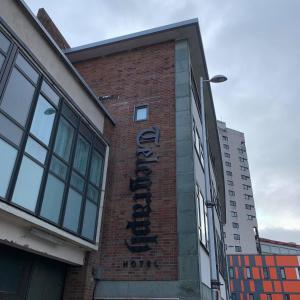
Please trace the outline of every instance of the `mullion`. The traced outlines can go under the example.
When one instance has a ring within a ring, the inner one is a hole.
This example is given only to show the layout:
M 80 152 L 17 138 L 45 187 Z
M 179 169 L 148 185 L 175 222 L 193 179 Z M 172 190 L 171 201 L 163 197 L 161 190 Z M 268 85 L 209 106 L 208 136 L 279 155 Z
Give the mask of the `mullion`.
M 105 159 L 106 155 L 103 155 L 103 161 L 101 169 L 101 180 L 100 185 L 97 190 L 99 191 L 99 193 L 96 205 L 97 209 L 96 214 L 96 220 L 94 228 L 94 233 L 93 242 L 94 242 L 96 237 L 98 224 L 99 219 L 98 221 L 100 210 L 100 204 L 102 195 L 103 177 L 104 167 L 105 163 Z M 97 135 L 94 137 L 98 139 Z
M 17 51 L 17 46 L 15 45 L 13 45 L 11 51 L 9 52 L 8 59 L 5 66 L 4 67 L 2 75 L 0 82 L 0 104 L 1 106 L 2 99 L 5 91 L 12 72 L 15 59 Z
M 90 171 L 92 159 L 92 155 L 94 147 L 94 136 L 92 136 L 92 140 L 90 142 L 90 150 L 88 158 L 88 165 L 86 170 L 85 179 L 85 186 L 83 202 L 82 201 L 80 216 L 79 229 L 78 233 L 79 231 L 80 237 L 82 234 L 82 230 L 84 215 L 86 204 L 87 198 L 87 194 L 89 182 Z
M 52 131 L 49 142 L 49 146 L 47 147 L 46 145 L 47 151 L 47 153 L 45 163 L 45 167 L 41 182 L 40 189 L 38 197 L 35 211 L 37 215 L 40 215 L 40 212 L 41 208 L 48 177 L 53 151 L 54 151 L 54 144 L 57 136 L 57 132 L 60 118 L 62 104 L 62 100 L 60 99 L 58 111 L 56 108 L 56 113 L 55 118 L 53 124 Z M 43 144 L 37 140 L 39 139 L 34 139 L 41 145 Z M 43 77 L 41 81 L 43 82 Z
M 74 162 L 76 147 L 77 141 L 79 134 L 80 123 L 79 119 L 77 119 L 77 123 L 74 132 L 72 144 L 71 148 L 70 153 L 69 161 L 67 165 L 68 167 L 68 172 L 67 170 L 65 189 L 63 194 L 63 198 L 59 219 L 59 223 L 58 221 L 59 226 L 65 230 L 67 230 L 67 229 L 63 227 L 63 222 L 65 214 L 69 191 L 71 179 L 72 172 L 73 168 L 72 167 Z

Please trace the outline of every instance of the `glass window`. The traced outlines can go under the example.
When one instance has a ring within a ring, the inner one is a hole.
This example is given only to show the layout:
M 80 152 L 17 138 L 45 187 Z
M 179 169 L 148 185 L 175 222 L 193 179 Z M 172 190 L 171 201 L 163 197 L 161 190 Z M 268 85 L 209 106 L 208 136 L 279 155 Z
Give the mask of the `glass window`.
M 96 204 L 98 201 L 98 197 L 99 193 L 97 189 L 96 189 L 91 185 L 89 185 L 88 188 L 87 196 L 88 198 L 89 199 L 95 202 Z
M 58 224 L 59 218 L 64 190 L 64 183 L 55 177 L 50 174 L 49 175 L 47 181 L 41 211 L 41 216 L 46 218 Z
M 232 227 L 235 228 L 239 228 L 239 224 L 234 222 L 232 222 Z
M 0 140 L 0 171 L 1 169 L 0 176 L 0 196 L 4 198 L 5 198 L 12 173 L 16 158 L 17 154 L 17 150 L 11 146 L 1 139 Z
M 285 270 L 284 267 L 280 267 L 280 271 L 281 279 L 285 280 L 286 278 Z
M 2 98 L 1 108 L 5 111 L 17 121 L 22 125 L 25 125 L 30 107 L 34 93 L 35 88 L 18 70 L 14 68 L 11 75 L 5 91 L 3 99 Z
M 43 164 L 45 163 L 45 161 L 47 153 L 46 149 L 30 137 L 29 137 L 26 144 L 25 151 L 27 153 L 39 161 Z
M 234 271 L 232 267 L 229 267 L 229 275 L 230 279 L 233 279 L 234 277 Z
M 74 135 L 74 128 L 63 118 L 61 118 L 60 121 L 56 138 L 55 146 L 54 149 L 55 153 L 68 162 L 69 160 L 73 137 Z
M 37 83 L 39 76 L 39 75 L 34 69 L 25 59 L 21 54 L 18 54 L 17 56 L 16 63 L 24 72 L 34 83 Z
M 7 53 L 7 52 L 9 48 L 11 43 L 10 42 L 0 31 L 0 47 L 3 51 Z
M 58 105 L 59 104 L 59 100 L 60 98 L 58 94 L 57 96 L 57 93 L 44 81 L 43 81 L 41 89 L 46 95 L 55 105 Z
M 82 236 L 83 236 L 91 240 L 95 239 L 94 238 L 94 236 L 96 221 L 97 211 L 97 207 L 93 202 L 87 201 L 86 202 L 83 223 L 82 232 Z
M 234 240 L 240 240 L 240 235 L 238 234 L 234 234 Z
M 58 159 L 53 156 L 51 161 L 50 170 L 55 174 L 61 178 L 64 179 L 66 179 L 67 171 L 67 166 Z
M 148 106 L 139 106 L 141 107 L 136 107 L 135 110 L 135 121 L 140 121 L 147 120 L 148 116 Z
M 230 190 L 228 191 L 230 196 L 235 196 L 235 191 Z
M 79 171 L 82 175 L 85 175 L 87 166 L 88 158 L 89 153 L 90 145 L 82 136 L 79 136 L 77 143 L 75 155 L 74 166 L 75 169 Z
M 0 113 L 0 133 L 7 138 L 12 142 L 18 145 L 20 144 L 23 132 L 22 130 L 7 118 L 7 117 Z
M 35 209 L 40 187 L 43 172 L 43 168 L 41 167 L 30 159 L 25 156 L 24 155 L 21 165 L 16 184 L 12 199 L 12 203 L 13 202 L 29 210 L 34 211 Z
M 235 246 L 235 252 L 242 252 L 242 250 L 241 246 Z
M 79 231 L 78 230 L 79 220 L 81 207 L 82 201 L 82 197 L 79 193 L 74 190 L 70 188 L 69 191 L 65 213 L 63 225 L 66 228 L 75 232 Z
M 90 178 L 89 176 L 90 181 L 98 187 L 99 187 L 101 182 L 102 170 L 103 158 L 101 154 L 94 150 L 92 156 L 91 166 L 90 173 Z
M 233 211 L 231 211 L 231 216 L 233 217 L 237 217 L 237 212 Z
M 40 95 L 38 100 L 33 119 L 30 132 L 33 134 L 46 145 L 50 144 L 49 143 L 56 112 L 55 108 L 42 96 Z
M 85 182 L 83 178 L 74 172 L 72 172 L 71 181 L 71 185 L 75 188 L 81 192 L 85 191 L 84 190 L 84 186 Z

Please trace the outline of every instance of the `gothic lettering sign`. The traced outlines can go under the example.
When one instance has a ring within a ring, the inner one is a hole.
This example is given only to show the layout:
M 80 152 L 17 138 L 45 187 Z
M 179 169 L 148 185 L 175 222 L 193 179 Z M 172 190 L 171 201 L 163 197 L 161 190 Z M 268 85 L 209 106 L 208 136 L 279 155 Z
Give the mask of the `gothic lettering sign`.
M 151 244 L 157 243 L 157 235 L 151 235 L 151 223 L 150 219 L 151 215 L 151 203 L 152 199 L 151 188 L 152 183 L 151 178 L 152 172 L 151 165 L 158 162 L 158 158 L 153 151 L 157 147 L 159 146 L 160 130 L 155 127 L 150 128 L 139 131 L 136 137 L 136 143 L 137 147 L 136 152 L 136 165 L 134 178 L 130 178 L 130 183 L 129 185 L 130 189 L 133 193 L 132 220 L 127 222 L 127 229 L 131 230 L 132 236 L 129 241 L 125 240 L 125 244 L 131 252 L 136 253 L 145 252 L 151 250 Z

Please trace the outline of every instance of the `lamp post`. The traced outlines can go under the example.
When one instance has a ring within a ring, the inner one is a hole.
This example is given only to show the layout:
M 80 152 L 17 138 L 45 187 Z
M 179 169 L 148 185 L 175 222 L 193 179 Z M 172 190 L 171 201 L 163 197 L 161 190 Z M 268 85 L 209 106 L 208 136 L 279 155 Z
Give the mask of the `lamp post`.
M 204 89 L 204 83 L 208 82 L 219 83 L 226 81 L 228 79 L 223 75 L 218 75 L 206 80 L 202 77 L 200 77 L 200 101 L 201 105 L 202 129 L 202 134 L 204 142 L 203 144 L 204 156 L 204 162 L 205 184 L 205 190 L 207 211 L 208 227 L 209 248 L 210 258 L 211 282 L 212 300 L 217 300 L 219 296 L 220 284 L 217 263 L 217 257 L 215 237 L 214 214 L 214 209 L 215 203 L 211 196 L 210 179 L 209 161 L 208 142 L 206 130 L 205 110 Z

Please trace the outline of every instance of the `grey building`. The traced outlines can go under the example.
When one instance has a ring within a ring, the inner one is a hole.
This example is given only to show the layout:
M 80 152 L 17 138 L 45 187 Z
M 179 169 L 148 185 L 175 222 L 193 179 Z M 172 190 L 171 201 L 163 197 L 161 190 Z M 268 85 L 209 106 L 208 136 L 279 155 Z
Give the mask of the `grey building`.
M 222 155 L 224 172 L 226 199 L 226 225 L 224 226 L 225 246 L 227 254 L 243 253 L 244 254 L 254 254 L 259 252 L 259 248 L 256 213 L 251 181 L 244 134 L 241 132 L 228 128 L 225 122 L 218 121 L 218 129 Z

